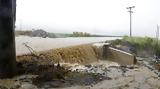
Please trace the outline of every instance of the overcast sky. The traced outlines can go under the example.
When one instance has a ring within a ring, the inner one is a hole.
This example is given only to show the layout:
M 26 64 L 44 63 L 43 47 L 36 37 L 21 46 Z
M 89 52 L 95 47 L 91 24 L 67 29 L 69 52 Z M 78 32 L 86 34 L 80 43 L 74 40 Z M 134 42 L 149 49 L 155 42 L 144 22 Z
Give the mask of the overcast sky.
M 29 29 L 29 30 L 33 28 L 38 29 L 40 28 L 50 32 L 67 33 L 65 32 L 70 33 L 74 31 L 78 31 L 87 32 L 94 34 L 116 35 L 125 35 L 129 34 L 129 14 L 127 11 L 126 7 L 135 5 L 133 16 L 133 35 L 136 36 L 155 36 L 156 29 L 157 24 L 160 24 L 160 0 L 17 0 L 17 18 L 16 25 L 17 29 Z

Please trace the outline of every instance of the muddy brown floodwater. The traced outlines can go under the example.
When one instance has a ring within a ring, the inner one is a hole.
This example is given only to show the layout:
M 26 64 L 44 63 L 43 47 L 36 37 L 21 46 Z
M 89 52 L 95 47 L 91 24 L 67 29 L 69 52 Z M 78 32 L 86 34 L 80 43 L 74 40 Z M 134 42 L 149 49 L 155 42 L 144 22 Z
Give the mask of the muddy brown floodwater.
M 11 79 L 0 79 L 0 89 L 160 89 L 160 74 L 159 70 L 157 70 L 151 65 L 150 58 L 137 58 L 137 64 L 133 65 L 129 65 L 123 66 L 115 62 L 112 62 L 107 60 L 103 60 L 97 57 L 97 51 L 90 45 L 81 45 L 80 44 L 95 43 L 93 42 L 105 41 L 106 39 L 99 38 L 98 40 L 93 38 L 85 39 L 87 38 L 54 38 L 56 39 L 42 38 L 20 37 L 16 38 L 16 42 L 17 50 L 18 54 L 21 53 L 23 54 L 29 52 L 27 48 L 23 45 L 24 42 L 30 46 L 36 51 L 44 51 L 42 56 L 38 55 L 39 57 L 32 55 L 24 55 L 17 57 L 17 61 L 20 69 L 22 68 L 23 73 Z M 57 58 L 61 58 L 64 60 L 60 62 L 60 68 L 55 61 L 60 59 Z M 75 60 L 80 60 L 86 63 L 83 63 Z M 56 53 L 59 57 L 54 57 Z M 67 47 L 65 46 L 73 46 L 75 47 Z M 66 47 L 66 48 L 60 48 L 58 47 Z M 52 51 L 47 49 L 53 49 Z M 70 61 L 64 61 L 68 59 Z M 93 59 L 94 61 L 88 61 Z M 74 46 L 76 45 L 80 45 L 80 46 Z M 47 57 L 44 55 L 48 55 Z M 49 50 L 45 51 L 43 50 Z M 54 48 L 59 48 L 55 49 Z
M 28 49 L 25 47 L 23 43 L 25 43 L 34 49 L 34 50 L 39 51 L 43 51 L 56 48 L 60 48 L 64 47 L 73 46 L 84 44 L 99 42 L 103 42 L 107 40 L 114 40 L 118 38 L 119 37 L 78 37 L 74 38 L 70 37 L 66 38 L 46 38 L 34 37 L 22 36 L 18 36 L 20 37 L 16 37 L 16 54 L 18 55 L 30 53 Z

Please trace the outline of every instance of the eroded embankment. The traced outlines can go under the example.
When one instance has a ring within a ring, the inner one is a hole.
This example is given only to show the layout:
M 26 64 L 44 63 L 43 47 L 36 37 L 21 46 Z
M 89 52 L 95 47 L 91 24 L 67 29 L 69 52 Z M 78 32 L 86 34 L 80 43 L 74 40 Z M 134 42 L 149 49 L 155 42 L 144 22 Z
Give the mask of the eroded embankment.
M 42 88 L 49 83 L 49 87 L 63 87 L 67 87 L 75 85 L 88 85 L 95 84 L 107 78 L 108 77 L 105 77 L 100 74 L 96 73 L 92 73 L 88 72 L 82 73 L 76 70 L 72 70 L 72 66 L 71 68 L 72 63 L 78 63 L 85 64 L 97 61 L 99 57 L 99 55 L 96 47 L 91 44 L 84 44 L 86 45 L 82 45 L 71 47 L 62 48 L 47 50 L 49 51 L 37 52 L 33 52 L 30 54 L 25 55 L 17 56 L 18 71 L 19 75 L 28 74 L 35 75 L 37 75 L 30 78 L 32 79 L 28 79 L 32 82 L 26 82 L 37 87 L 42 87 Z M 57 84 L 58 81 L 58 83 L 60 82 L 62 84 Z M 69 65 L 66 63 L 70 63 Z M 78 66 L 78 64 L 75 65 Z M 24 81 L 19 81 L 22 82 Z
M 30 54 L 17 56 L 17 62 L 24 61 L 33 61 L 38 59 L 38 60 L 42 59 L 46 59 L 46 62 L 53 63 L 63 62 L 76 63 L 86 63 L 90 62 L 97 61 L 99 57 L 99 55 L 97 51 L 97 48 L 93 46 L 91 45 L 93 44 L 84 44 L 86 45 L 81 45 L 70 47 L 63 48 L 53 49 L 46 51 L 41 52 L 37 52 L 33 54 L 33 53 Z
M 9 89 L 11 89 L 7 87 L 17 87 L 12 89 L 40 89 L 44 88 L 47 89 L 51 88 L 55 89 L 59 88 L 66 89 L 121 89 L 133 89 L 137 88 L 142 89 L 159 89 L 160 80 L 159 79 L 159 70 L 158 73 L 153 69 L 148 68 L 150 67 L 146 67 L 146 65 L 149 66 L 145 60 L 140 58 L 138 58 L 138 63 L 135 65 L 128 65 L 123 66 L 116 63 L 104 60 L 98 61 L 99 57 L 103 56 L 101 52 L 102 52 L 103 47 L 100 45 L 96 45 L 89 44 L 85 45 L 82 45 L 71 47 L 55 49 L 50 50 L 42 52 L 33 52 L 32 54 L 17 56 L 17 64 L 19 71 L 20 76 L 18 76 L 12 79 L 6 80 L 0 80 L 0 88 L 2 87 L 6 87 Z M 71 62 L 69 63 L 61 63 L 63 62 Z M 78 64 L 80 63 L 87 63 L 85 64 Z M 93 61 L 97 61 L 98 62 L 93 62 Z

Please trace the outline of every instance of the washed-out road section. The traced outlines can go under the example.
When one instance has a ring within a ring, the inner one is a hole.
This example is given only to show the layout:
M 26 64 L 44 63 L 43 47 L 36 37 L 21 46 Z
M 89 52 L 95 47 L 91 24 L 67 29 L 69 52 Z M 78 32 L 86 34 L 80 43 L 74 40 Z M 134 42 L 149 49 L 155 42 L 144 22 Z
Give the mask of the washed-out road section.
M 19 55 L 27 54 L 30 53 L 30 52 L 26 46 L 25 47 L 24 43 L 31 47 L 32 48 L 36 51 L 45 51 L 50 49 L 61 48 L 70 46 L 74 46 L 78 45 L 91 43 L 102 42 L 109 40 L 119 39 L 117 38 L 119 37 L 77 37 L 73 38 L 75 37 L 61 38 L 46 38 L 34 37 L 22 36 L 18 36 L 20 37 L 16 37 L 16 53 L 17 57 Z

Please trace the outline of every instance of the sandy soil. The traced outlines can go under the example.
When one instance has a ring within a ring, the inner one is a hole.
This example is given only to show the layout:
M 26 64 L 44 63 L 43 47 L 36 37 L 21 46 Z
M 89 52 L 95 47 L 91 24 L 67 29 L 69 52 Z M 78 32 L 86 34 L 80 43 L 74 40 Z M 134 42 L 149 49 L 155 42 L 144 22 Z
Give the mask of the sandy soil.
M 118 38 L 116 37 L 86 37 L 70 38 L 46 38 L 34 37 L 22 36 L 18 36 L 20 37 L 16 37 L 16 55 L 18 55 L 30 53 L 28 49 L 25 47 L 23 43 L 25 43 L 29 46 L 33 48 L 34 50 L 39 51 L 43 51 L 55 48 L 60 48 L 69 46 L 73 46 L 83 44 L 93 43 L 98 42 L 102 42 L 108 40 L 113 40 Z

